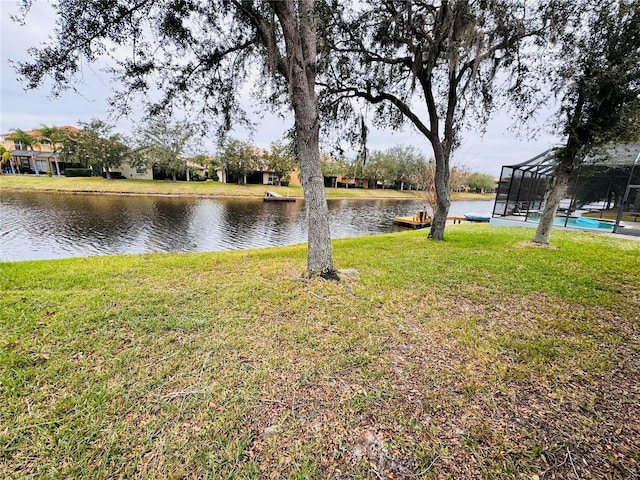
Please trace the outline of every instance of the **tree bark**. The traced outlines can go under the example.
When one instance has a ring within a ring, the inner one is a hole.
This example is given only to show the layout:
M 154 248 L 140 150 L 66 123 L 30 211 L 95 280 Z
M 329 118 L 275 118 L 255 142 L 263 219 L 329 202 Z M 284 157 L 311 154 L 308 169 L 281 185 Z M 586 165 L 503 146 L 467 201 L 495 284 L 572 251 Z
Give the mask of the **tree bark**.
M 317 58 L 317 34 L 313 0 L 282 0 L 272 4 L 281 25 L 285 42 L 288 68 L 287 77 L 295 121 L 296 145 L 300 165 L 308 225 L 308 246 L 307 263 L 308 275 L 330 279 L 338 279 L 333 263 L 328 211 L 321 168 L 319 144 L 319 119 L 317 99 L 315 89 Z
M 580 135 L 581 129 L 579 129 L 580 121 L 585 103 L 584 89 L 580 88 L 578 97 L 576 103 L 569 121 L 569 132 L 566 144 L 557 156 L 558 164 L 553 182 L 545 195 L 545 205 L 533 242 L 541 244 L 548 245 L 550 241 L 550 234 L 560 202 L 565 195 L 568 188 L 569 178 L 575 167 L 577 157 L 581 147 L 587 143 Z
M 545 206 L 533 240 L 536 243 L 547 245 L 550 243 L 550 234 L 560 202 L 565 195 L 568 187 L 570 173 L 566 169 L 562 169 L 557 172 L 551 187 L 547 192 L 545 200 Z
M 447 217 L 450 206 L 449 178 L 450 174 L 449 163 L 449 155 L 451 154 L 444 149 L 439 141 L 432 142 L 435 159 L 435 166 L 434 185 L 436 196 L 436 206 L 432 223 L 428 237 L 435 240 L 444 240 L 444 235 Z

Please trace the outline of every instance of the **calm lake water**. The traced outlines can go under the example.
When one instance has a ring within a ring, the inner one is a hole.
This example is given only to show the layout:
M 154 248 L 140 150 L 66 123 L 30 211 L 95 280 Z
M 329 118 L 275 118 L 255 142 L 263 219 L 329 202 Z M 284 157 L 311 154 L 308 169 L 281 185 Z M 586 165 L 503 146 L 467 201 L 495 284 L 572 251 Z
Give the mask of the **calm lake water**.
M 2 192 L 0 199 L 0 261 L 8 261 L 61 258 L 124 253 L 216 251 L 265 247 L 306 242 L 307 233 L 303 200 L 292 203 L 266 203 L 259 199 L 210 199 L 132 196 Z M 349 237 L 391 232 L 400 229 L 392 225 L 392 217 L 400 215 L 412 215 L 424 206 L 424 202 L 388 200 L 329 200 L 332 238 Z M 493 201 L 452 202 L 450 215 L 463 215 L 469 212 L 491 214 Z

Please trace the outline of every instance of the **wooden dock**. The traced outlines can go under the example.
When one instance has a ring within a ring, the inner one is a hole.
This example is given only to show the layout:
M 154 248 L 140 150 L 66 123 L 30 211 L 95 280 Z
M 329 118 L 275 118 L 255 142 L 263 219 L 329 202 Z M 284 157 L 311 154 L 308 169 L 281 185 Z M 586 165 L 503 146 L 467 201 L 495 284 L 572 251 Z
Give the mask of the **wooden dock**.
M 276 192 L 268 191 L 266 191 L 264 197 L 263 196 L 263 201 L 268 202 L 295 202 L 297 198 L 293 197 L 284 196 Z
M 419 212 L 412 216 L 404 216 L 394 217 L 393 223 L 399 226 L 403 227 L 416 229 L 421 228 L 430 227 L 432 223 L 432 218 L 428 216 L 425 212 Z M 482 223 L 488 223 L 490 219 L 487 216 L 475 214 L 467 214 L 469 215 L 457 216 L 448 216 L 446 221 L 458 224 L 463 222 Z
M 404 216 L 394 217 L 393 223 L 399 226 L 407 228 L 412 228 L 416 229 L 425 228 L 431 226 L 432 218 L 427 215 L 423 215 L 419 212 L 418 214 L 411 216 Z
M 491 220 L 487 217 L 483 216 L 469 215 L 463 216 L 451 216 L 447 217 L 447 221 L 451 221 L 453 224 L 464 222 L 483 223 L 487 223 Z

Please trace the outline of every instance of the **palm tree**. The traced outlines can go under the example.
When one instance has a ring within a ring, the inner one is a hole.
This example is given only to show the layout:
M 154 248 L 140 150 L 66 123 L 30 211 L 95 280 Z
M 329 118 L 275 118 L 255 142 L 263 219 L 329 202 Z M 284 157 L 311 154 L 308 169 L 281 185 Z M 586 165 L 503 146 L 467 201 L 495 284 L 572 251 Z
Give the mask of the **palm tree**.
M 49 126 L 42 124 L 38 131 L 39 134 L 50 141 L 52 146 L 52 151 L 54 155 L 54 159 L 56 167 L 56 175 L 60 177 L 60 170 L 58 160 L 57 149 L 57 145 L 61 143 L 66 139 L 67 133 L 65 130 L 55 126 Z
M 0 145 L 0 149 L 1 163 L 3 171 L 4 173 L 5 164 L 8 163 L 10 168 L 11 168 L 12 173 L 15 173 L 13 166 L 11 162 L 11 156 L 10 152 L 6 150 L 5 146 Z
M 31 149 L 31 156 L 34 164 L 34 168 L 36 175 L 40 175 L 34 161 L 35 153 L 33 147 L 38 144 L 37 139 L 32 135 L 20 129 L 15 129 L 5 138 L 19 144 L 21 148 L 27 150 Z

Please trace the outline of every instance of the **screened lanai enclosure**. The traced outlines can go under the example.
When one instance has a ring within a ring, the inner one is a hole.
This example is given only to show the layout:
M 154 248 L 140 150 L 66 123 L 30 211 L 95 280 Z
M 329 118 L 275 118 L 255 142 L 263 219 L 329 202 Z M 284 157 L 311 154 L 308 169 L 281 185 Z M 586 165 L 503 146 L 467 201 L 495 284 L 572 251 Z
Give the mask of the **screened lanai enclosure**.
M 617 145 L 590 156 L 572 173 L 566 197 L 560 204 L 555 225 L 582 228 L 597 228 L 625 234 L 640 235 L 640 143 Z M 554 176 L 556 165 L 556 148 L 552 148 L 524 162 L 502 167 L 492 216 L 515 220 L 536 222 L 544 208 L 545 195 L 547 188 Z

